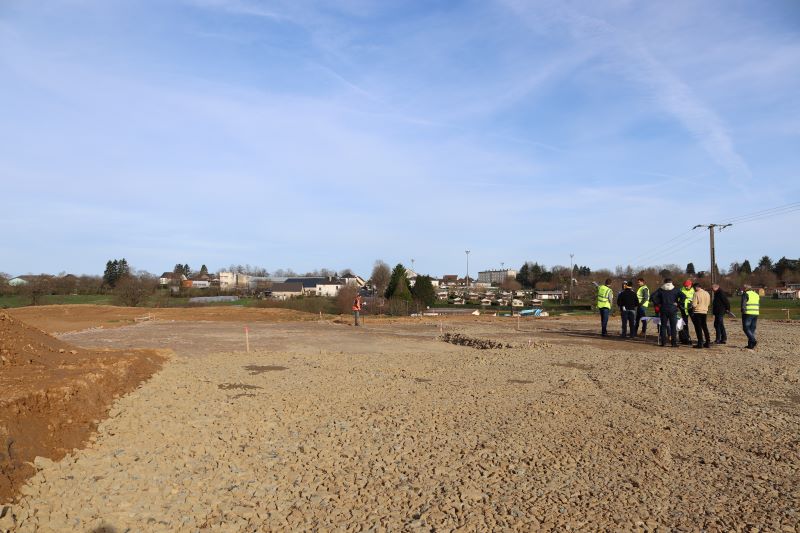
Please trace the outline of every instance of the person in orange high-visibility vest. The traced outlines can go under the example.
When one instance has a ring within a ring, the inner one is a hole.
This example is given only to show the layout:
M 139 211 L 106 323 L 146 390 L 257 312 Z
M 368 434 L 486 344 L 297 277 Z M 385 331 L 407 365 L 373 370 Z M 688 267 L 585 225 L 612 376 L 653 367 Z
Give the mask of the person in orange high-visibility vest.
M 354 299 L 352 309 L 354 316 L 355 326 L 360 326 L 360 314 L 362 303 L 361 297 L 358 293 Z

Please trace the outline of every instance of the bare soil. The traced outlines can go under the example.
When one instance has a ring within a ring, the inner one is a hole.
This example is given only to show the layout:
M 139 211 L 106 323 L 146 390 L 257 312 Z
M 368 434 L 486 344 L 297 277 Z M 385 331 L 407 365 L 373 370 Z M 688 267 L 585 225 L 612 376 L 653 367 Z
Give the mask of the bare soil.
M 59 340 L 4 313 L 0 313 L 0 447 L 0 502 L 13 497 L 25 479 L 35 471 L 31 462 L 38 456 L 58 460 L 74 448 L 83 444 L 110 407 L 113 399 L 132 390 L 161 367 L 164 357 L 152 351 L 135 351 L 119 352 L 78 348 Z
M 760 322 L 758 350 L 744 350 L 745 339 L 735 322 L 729 324 L 730 344 L 707 350 L 660 348 L 650 339 L 598 338 L 596 320 L 567 318 L 517 320 L 481 317 L 384 320 L 367 319 L 364 328 L 352 327 L 346 318 L 287 322 L 282 315 L 238 315 L 219 320 L 176 318 L 164 318 L 113 329 L 93 329 L 93 322 L 39 309 L 36 319 L 61 329 L 60 340 L 87 350 L 144 348 L 173 350 L 175 354 L 150 381 L 116 401 L 87 447 L 56 462 L 36 460 L 37 472 L 21 490 L 23 497 L 0 515 L 0 526 L 22 531 L 106 529 L 160 531 L 215 529 L 238 531 L 288 530 L 596 530 L 735 530 L 796 531 L 800 526 L 800 332 L 797 323 Z M 482 349 L 443 342 L 445 332 L 511 347 Z M 245 352 L 244 326 L 248 327 L 251 352 Z

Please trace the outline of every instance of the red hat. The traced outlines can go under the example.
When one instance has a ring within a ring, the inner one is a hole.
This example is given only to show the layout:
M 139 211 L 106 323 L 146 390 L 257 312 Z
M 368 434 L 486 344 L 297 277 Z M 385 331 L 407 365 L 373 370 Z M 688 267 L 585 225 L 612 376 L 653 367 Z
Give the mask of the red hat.
M 688 288 L 692 286 L 693 284 L 691 280 L 687 279 L 684 283 L 683 285 Z

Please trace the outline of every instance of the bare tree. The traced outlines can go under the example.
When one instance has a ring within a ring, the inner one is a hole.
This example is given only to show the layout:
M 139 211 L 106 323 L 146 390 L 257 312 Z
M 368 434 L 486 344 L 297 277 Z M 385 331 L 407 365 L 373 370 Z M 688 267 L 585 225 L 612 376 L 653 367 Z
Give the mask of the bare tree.
M 341 288 L 336 298 L 336 306 L 338 311 L 342 314 L 346 314 L 351 312 L 353 302 L 358 292 L 358 288 L 352 285 L 348 285 Z
M 389 283 L 391 275 L 391 270 L 388 264 L 381 260 L 376 260 L 372 272 L 370 279 L 371 283 L 376 289 L 376 294 L 383 295 Z
M 19 294 L 28 300 L 29 300 L 30 304 L 35 306 L 40 304 L 43 296 L 47 295 L 52 291 L 51 280 L 51 276 L 43 274 L 35 276 L 28 280 L 28 282 L 19 286 Z
M 504 290 L 511 291 L 515 291 L 521 289 L 522 285 L 513 276 L 509 276 L 501 283 L 500 287 Z
M 129 275 L 122 278 L 117 284 L 114 291 L 115 303 L 125 306 L 134 307 L 144 303 L 155 290 L 156 280 L 145 276 L 140 277 Z

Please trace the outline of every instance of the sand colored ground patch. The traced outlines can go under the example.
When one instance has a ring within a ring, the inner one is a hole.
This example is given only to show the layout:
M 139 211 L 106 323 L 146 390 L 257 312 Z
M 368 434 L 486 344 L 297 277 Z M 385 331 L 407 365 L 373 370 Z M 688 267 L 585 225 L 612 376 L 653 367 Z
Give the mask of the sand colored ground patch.
M 8 313 L 40 329 L 53 333 L 60 333 L 95 328 L 114 328 L 132 325 L 145 318 L 172 321 L 199 321 L 280 322 L 310 320 L 318 320 L 318 315 L 285 309 L 220 306 L 177 308 L 137 308 L 97 305 L 52 305 L 16 308 L 8 311 Z

